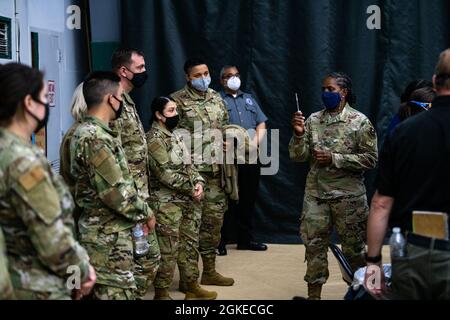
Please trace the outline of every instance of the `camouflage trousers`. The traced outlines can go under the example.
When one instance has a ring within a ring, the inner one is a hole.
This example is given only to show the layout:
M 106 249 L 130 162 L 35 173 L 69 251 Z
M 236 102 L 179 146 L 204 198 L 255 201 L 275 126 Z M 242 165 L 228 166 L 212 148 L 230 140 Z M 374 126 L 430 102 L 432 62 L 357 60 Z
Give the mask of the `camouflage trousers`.
M 204 189 L 205 196 L 201 204 L 201 222 L 199 238 L 199 250 L 203 261 L 204 271 L 214 271 L 216 256 L 216 249 L 219 244 L 221 236 L 221 229 L 223 222 L 224 214 L 227 209 L 227 198 L 221 183 L 221 178 L 213 175 L 213 173 L 205 172 L 201 172 L 202 177 L 205 179 L 206 183 L 205 190 Z
M 335 227 L 341 242 L 343 253 L 354 271 L 365 265 L 364 254 L 365 250 L 366 226 L 369 209 L 367 203 L 367 199 L 366 195 L 328 200 L 319 199 L 305 194 L 300 230 L 301 237 L 306 249 L 307 270 L 304 279 L 307 283 L 314 284 L 318 283 L 324 284 L 329 276 L 327 254 L 333 227 Z
M 171 202 L 169 203 L 161 203 L 157 212 L 157 229 L 156 227 L 161 254 L 161 264 L 154 283 L 155 288 L 169 288 L 172 283 L 175 269 L 177 262 L 180 272 L 180 280 L 183 282 L 196 282 L 199 276 L 198 261 L 199 254 L 198 250 L 199 242 L 199 233 L 201 218 L 201 213 L 200 206 L 193 202 Z
M 14 299 L 21 300 L 70 300 L 72 299 L 70 295 L 67 290 L 58 291 L 52 292 L 44 292 L 34 291 L 22 289 L 15 289 L 14 292 Z
M 143 298 L 147 293 L 150 287 L 155 279 L 158 269 L 160 265 L 161 256 L 160 249 L 158 242 L 157 232 L 154 230 L 148 234 L 147 239 L 149 243 L 149 252 L 144 256 L 135 258 L 134 276 L 136 284 L 136 290 L 134 291 L 136 298 Z
M 135 297 L 131 289 L 125 289 L 111 286 L 99 285 L 96 284 L 93 289 L 93 291 L 91 295 L 91 299 L 94 300 L 135 300 Z
M 134 266 L 133 245 L 131 229 L 127 229 L 115 233 L 107 234 L 101 231 L 97 232 L 89 230 L 85 233 L 80 233 L 80 242 L 87 251 L 89 255 L 91 265 L 95 268 L 97 277 L 96 287 L 107 287 L 133 290 L 137 289 L 134 274 Z M 103 292 L 107 289 L 103 288 L 102 294 L 97 294 L 98 297 L 106 297 Z

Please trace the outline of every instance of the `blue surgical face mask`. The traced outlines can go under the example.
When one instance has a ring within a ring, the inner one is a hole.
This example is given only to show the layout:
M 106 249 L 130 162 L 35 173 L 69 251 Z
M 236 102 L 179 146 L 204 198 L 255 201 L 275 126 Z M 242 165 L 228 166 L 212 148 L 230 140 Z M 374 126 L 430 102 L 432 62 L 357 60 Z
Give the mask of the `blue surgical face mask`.
M 432 104 L 430 103 L 421 102 L 417 101 L 411 101 L 409 102 L 419 106 L 420 107 L 426 110 L 429 110 L 427 109 L 431 108 Z
M 341 101 L 341 97 L 339 93 L 335 92 L 323 92 L 322 95 L 322 100 L 324 105 L 326 109 L 330 110 L 334 109 L 338 107 Z
M 192 87 L 193 87 L 197 90 L 202 92 L 206 92 L 208 89 L 211 82 L 211 78 L 208 76 L 209 77 L 204 77 L 196 79 L 192 79 L 191 82 Z

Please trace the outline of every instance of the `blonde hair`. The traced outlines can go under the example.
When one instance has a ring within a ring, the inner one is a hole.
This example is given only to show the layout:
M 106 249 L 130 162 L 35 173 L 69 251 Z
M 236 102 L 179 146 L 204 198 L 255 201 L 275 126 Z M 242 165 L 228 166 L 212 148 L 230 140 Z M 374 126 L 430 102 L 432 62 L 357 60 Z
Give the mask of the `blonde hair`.
M 440 54 L 438 62 L 436 66 L 435 72 L 436 80 L 436 87 L 439 88 L 446 89 L 450 89 L 450 48 L 444 51 Z
M 73 94 L 71 105 L 71 113 L 73 117 L 76 121 L 80 121 L 87 111 L 87 106 L 83 93 L 83 83 L 79 84 L 81 85 L 78 85 Z

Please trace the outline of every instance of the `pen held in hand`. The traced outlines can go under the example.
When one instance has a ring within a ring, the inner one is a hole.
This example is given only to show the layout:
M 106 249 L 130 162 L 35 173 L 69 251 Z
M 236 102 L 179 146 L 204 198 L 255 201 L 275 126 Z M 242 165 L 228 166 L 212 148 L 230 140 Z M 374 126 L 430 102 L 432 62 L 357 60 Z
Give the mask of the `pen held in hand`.
M 298 94 L 296 93 L 295 92 L 296 104 L 297 108 L 297 112 L 301 113 L 300 109 L 299 104 Z

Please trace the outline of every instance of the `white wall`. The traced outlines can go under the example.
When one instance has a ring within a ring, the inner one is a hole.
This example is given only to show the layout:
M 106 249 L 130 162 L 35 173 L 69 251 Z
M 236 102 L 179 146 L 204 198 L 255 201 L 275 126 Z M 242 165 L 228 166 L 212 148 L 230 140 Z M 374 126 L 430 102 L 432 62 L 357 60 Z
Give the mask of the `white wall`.
M 70 1 L 52 0 L 28 0 L 29 16 L 28 15 L 30 26 L 37 28 L 49 30 L 59 32 L 64 32 L 65 28 L 66 12 L 65 14 L 66 6 L 66 2 Z
M 88 63 L 85 58 L 85 47 L 83 43 L 83 34 L 84 30 L 69 30 L 66 26 L 66 20 L 69 16 L 66 13 L 66 8 L 71 5 L 79 5 L 80 0 L 16 0 L 18 16 L 14 17 L 14 0 L 0 0 L 0 16 L 5 16 L 12 19 L 12 54 L 13 56 L 11 60 L 0 60 L 0 63 L 6 63 L 20 60 L 21 63 L 31 65 L 31 32 L 42 32 L 59 33 L 62 56 L 59 90 L 61 105 L 61 126 L 63 133 L 70 127 L 73 122 L 70 112 L 70 103 L 74 89 L 85 76 L 88 68 Z M 16 53 L 16 22 L 20 30 L 20 56 L 18 57 Z
M 62 134 L 66 132 L 73 122 L 70 112 L 70 104 L 73 92 L 76 87 L 86 75 L 88 63 L 84 57 L 83 34 L 84 30 L 69 30 L 66 26 L 66 20 L 69 16 L 66 12 L 67 7 L 71 5 L 79 5 L 80 0 L 21 0 L 28 3 L 28 15 L 29 27 L 27 34 L 29 35 L 31 31 L 42 30 L 59 33 L 61 46 L 62 59 L 60 83 L 59 85 L 61 98 L 61 124 Z M 29 39 L 26 43 L 30 43 Z

